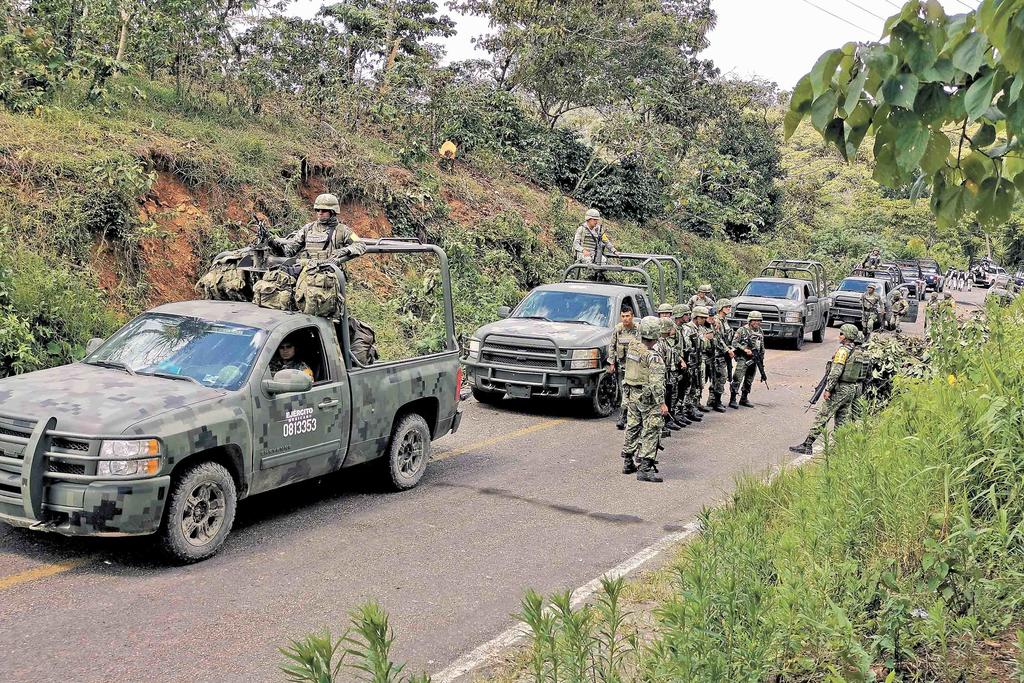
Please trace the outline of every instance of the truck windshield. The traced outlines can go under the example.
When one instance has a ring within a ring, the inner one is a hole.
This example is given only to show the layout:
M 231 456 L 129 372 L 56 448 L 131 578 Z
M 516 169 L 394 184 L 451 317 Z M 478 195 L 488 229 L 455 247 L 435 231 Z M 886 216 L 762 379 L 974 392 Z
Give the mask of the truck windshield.
M 846 279 L 839 286 L 838 291 L 864 293 L 869 283 L 867 280 L 860 280 Z
M 748 283 L 741 296 L 757 297 L 779 299 L 799 300 L 799 287 L 788 283 L 772 282 L 754 280 Z
M 162 314 L 146 314 L 134 320 L 117 332 L 82 362 L 123 368 L 138 375 L 152 375 L 195 382 L 208 387 L 236 390 L 245 382 L 265 338 L 265 332 L 257 328 L 225 323 L 215 323 L 194 318 Z
M 522 303 L 516 311 L 513 317 L 522 318 L 541 318 L 556 322 L 582 322 L 605 328 L 609 325 L 611 302 L 607 296 L 576 292 L 554 291 L 533 291 Z

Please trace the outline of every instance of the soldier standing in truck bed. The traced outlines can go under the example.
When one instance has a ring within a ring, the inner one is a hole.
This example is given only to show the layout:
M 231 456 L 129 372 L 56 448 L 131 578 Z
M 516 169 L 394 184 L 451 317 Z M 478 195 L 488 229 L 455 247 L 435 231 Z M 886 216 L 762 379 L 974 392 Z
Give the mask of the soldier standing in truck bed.
M 338 220 L 341 205 L 334 194 L 321 194 L 316 199 L 314 205 L 316 220 L 303 226 L 285 238 L 272 238 L 269 243 L 271 248 L 275 253 L 287 257 L 297 256 L 301 259 L 316 259 L 323 260 L 345 256 L 360 256 L 366 252 L 366 245 L 348 226 Z

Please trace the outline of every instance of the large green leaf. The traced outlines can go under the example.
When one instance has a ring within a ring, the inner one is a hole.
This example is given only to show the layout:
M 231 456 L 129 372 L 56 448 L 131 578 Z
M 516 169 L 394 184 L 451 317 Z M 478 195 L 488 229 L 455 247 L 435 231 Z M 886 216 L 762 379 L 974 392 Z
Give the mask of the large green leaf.
M 975 204 L 979 222 L 986 225 L 996 225 L 1004 223 L 1009 219 L 1016 192 L 1015 184 L 1007 179 L 993 176 L 985 179 L 981 185 Z
M 784 136 L 787 141 L 791 137 L 804 117 L 804 115 L 797 111 L 791 109 L 786 114 L 784 120 Z
M 917 169 L 927 149 L 930 136 L 929 129 L 914 115 L 909 117 L 900 117 L 897 129 L 895 143 L 895 157 L 898 167 L 902 173 L 907 174 Z
M 981 65 L 988 46 L 988 42 L 983 34 L 975 32 L 966 36 L 953 52 L 952 57 L 952 63 L 954 67 L 970 75 L 976 74 Z
M 980 186 L 986 178 L 994 174 L 995 169 L 991 160 L 981 153 L 972 151 L 960 160 L 960 168 L 965 178 L 976 186 Z
M 823 132 L 825 128 L 831 121 L 835 114 L 838 101 L 838 97 L 835 91 L 829 90 L 814 100 L 811 111 L 811 121 L 817 131 Z
M 925 173 L 933 174 L 943 167 L 946 162 L 948 156 L 951 148 L 951 143 L 947 135 L 940 130 L 932 130 L 930 133 L 926 151 L 920 162 L 920 166 Z
M 809 74 L 814 98 L 820 97 L 829 87 L 838 66 L 843 57 L 843 53 L 841 49 L 834 49 L 828 51 L 821 55 Z
M 1024 86 L 1024 74 L 1017 74 L 1011 86 L 1007 92 L 1008 96 L 1008 104 L 1014 104 L 1019 99 L 1022 89 Z M 1024 16 L 1024 12 L 1022 12 L 1022 16 Z
M 848 85 L 845 99 L 840 111 L 844 116 L 848 117 L 854 110 L 861 99 L 863 91 L 868 75 L 867 69 L 861 69 Z
M 931 66 L 923 71 L 920 75 L 922 81 L 942 83 L 948 83 L 952 81 L 955 75 L 955 69 L 950 59 L 946 58 L 940 58 Z
M 913 107 L 919 84 L 918 78 L 912 74 L 898 74 L 886 80 L 881 89 L 882 96 L 887 104 L 903 107 L 909 109 Z
M 992 103 L 995 85 L 996 71 L 992 71 L 973 83 L 967 91 L 964 104 L 966 113 L 969 121 L 975 121 L 986 112 Z
M 861 144 L 865 137 L 869 129 L 869 125 L 859 126 L 851 126 L 848 121 L 844 126 L 845 142 L 845 152 L 844 157 L 848 160 L 852 160 L 856 158 Z
M 809 76 L 805 75 L 798 82 L 793 92 L 790 103 L 790 110 L 803 114 L 809 113 L 813 98 L 813 94 Z
M 979 128 L 971 138 L 972 146 L 977 149 L 987 147 L 994 143 L 996 138 L 996 128 L 991 124 L 986 123 Z
M 893 54 L 883 45 L 875 45 L 865 51 L 864 58 L 870 69 L 874 73 L 883 80 L 887 78 L 896 70 L 898 63 L 897 57 Z
M 915 99 L 913 107 L 914 111 L 927 123 L 941 122 L 945 118 L 949 97 L 942 85 L 938 83 L 926 83 L 920 87 Z

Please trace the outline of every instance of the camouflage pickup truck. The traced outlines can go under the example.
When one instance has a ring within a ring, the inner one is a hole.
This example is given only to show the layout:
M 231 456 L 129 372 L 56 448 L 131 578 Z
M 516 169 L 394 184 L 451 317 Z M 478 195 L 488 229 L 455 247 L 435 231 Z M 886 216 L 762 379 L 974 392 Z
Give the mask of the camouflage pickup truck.
M 381 240 L 369 243 L 365 259 L 381 253 L 432 254 L 440 261 L 447 335 L 443 350 L 403 360 L 365 365 L 353 350 L 348 316 L 338 322 L 303 314 L 261 308 L 247 302 L 191 301 L 162 305 L 135 318 L 105 341 L 94 340 L 82 362 L 0 380 L 0 519 L 8 524 L 67 535 L 116 536 L 158 534 L 162 549 L 179 562 L 199 561 L 218 551 L 232 527 L 238 499 L 374 460 L 389 486 L 400 491 L 415 486 L 423 476 L 431 453 L 431 441 L 458 429 L 461 416 L 458 400 L 461 380 L 446 256 L 438 247 Z

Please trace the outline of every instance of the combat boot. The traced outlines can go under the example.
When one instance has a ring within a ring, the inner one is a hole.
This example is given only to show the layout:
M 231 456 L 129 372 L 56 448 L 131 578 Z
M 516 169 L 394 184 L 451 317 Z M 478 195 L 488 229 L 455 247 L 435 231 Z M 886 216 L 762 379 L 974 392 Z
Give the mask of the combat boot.
M 637 473 L 637 480 L 640 481 L 659 483 L 664 480 L 657 474 L 657 470 L 655 464 L 652 460 L 646 458 L 641 460 L 639 470 Z
M 730 393 L 729 407 L 733 409 L 738 409 L 739 406 L 737 400 L 737 395 L 736 391 L 731 390 Z
M 691 425 L 692 421 L 688 418 L 684 409 L 680 408 L 673 415 L 673 419 L 679 424 L 684 427 Z
M 687 415 L 690 420 L 696 422 L 700 422 L 703 420 L 703 416 L 701 414 L 694 406 L 690 406 Z
M 726 412 L 723 406 L 722 401 L 722 394 L 718 392 L 715 396 L 714 405 L 713 403 L 712 407 L 715 412 L 723 413 Z
M 789 447 L 789 450 L 795 453 L 804 454 L 811 454 L 813 451 L 813 444 L 815 440 L 815 437 L 808 436 L 801 444 Z
M 703 413 L 706 413 L 711 412 L 711 408 L 710 408 L 706 405 L 698 402 L 696 405 L 697 410 L 698 410 Z
M 624 405 L 620 410 L 620 414 L 618 420 L 615 427 L 619 430 L 624 430 L 626 426 L 627 411 Z
M 678 424 L 670 415 L 665 417 L 665 427 L 672 431 L 677 431 L 683 428 L 680 424 Z
M 623 463 L 622 474 L 631 474 L 637 472 L 637 467 L 635 463 L 632 455 L 623 454 Z
M 668 428 L 663 426 L 663 427 L 661 431 L 661 437 L 664 438 L 669 438 L 672 436 L 672 432 Z
M 740 400 L 738 404 L 745 407 L 749 407 L 753 408 L 754 406 L 748 399 L 748 392 L 743 392 Z

